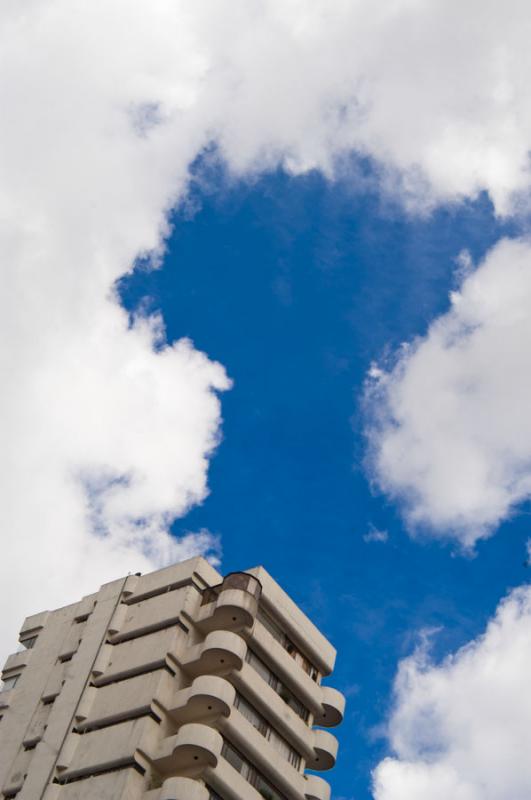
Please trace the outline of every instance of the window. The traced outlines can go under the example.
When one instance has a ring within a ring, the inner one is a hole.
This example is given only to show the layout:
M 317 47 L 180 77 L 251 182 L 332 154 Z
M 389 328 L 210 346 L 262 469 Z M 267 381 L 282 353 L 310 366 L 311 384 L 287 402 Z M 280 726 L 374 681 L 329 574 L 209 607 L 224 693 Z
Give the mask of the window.
M 234 705 L 239 711 L 261 735 L 267 738 L 267 734 L 269 729 L 269 726 L 263 717 L 238 693 L 236 696 Z
M 246 777 L 244 773 L 244 764 L 246 763 L 243 757 L 226 742 L 225 741 L 222 750 L 222 755 L 235 770 Z
M 257 617 L 260 622 L 276 640 L 280 642 L 285 649 L 287 649 L 287 642 L 289 641 L 286 636 L 275 622 L 260 608 Z
M 276 688 L 278 681 L 272 672 L 267 666 L 252 650 L 248 649 L 246 655 L 246 660 L 265 681 L 276 690 Z
M 292 645 L 290 647 L 286 648 L 292 657 L 302 668 L 315 682 L 319 682 L 320 675 L 318 671 L 308 659 L 299 651 Z
M 291 746 L 254 708 L 244 697 L 237 693 L 235 701 L 235 706 L 239 711 L 259 732 L 265 738 L 269 741 L 276 751 L 280 753 L 288 762 L 297 769 L 300 769 L 301 757 Z
M 240 773 L 245 780 L 251 785 L 256 788 L 261 795 L 268 800 L 286 800 L 284 796 L 279 793 L 247 760 L 225 740 L 222 750 L 222 755 L 236 771 Z
M 20 677 L 20 674 L 17 674 L 4 679 L 0 685 L 0 691 L 7 691 L 15 687 Z
M 246 656 L 246 660 L 255 670 L 292 709 L 300 718 L 307 722 L 309 715 L 309 711 L 293 694 L 274 674 L 260 658 L 252 651 L 248 648 Z
M 317 682 L 320 676 L 318 671 L 312 663 L 301 652 L 275 622 L 263 610 L 259 610 L 257 617 L 260 622 L 268 631 L 282 646 L 312 679 Z
M 36 642 L 38 637 L 35 635 L 22 640 L 21 640 L 20 644 L 22 648 L 28 650 L 33 648 Z
M 206 605 L 216 600 L 219 594 L 219 586 L 214 587 L 209 587 L 203 590 L 202 595 L 201 606 Z

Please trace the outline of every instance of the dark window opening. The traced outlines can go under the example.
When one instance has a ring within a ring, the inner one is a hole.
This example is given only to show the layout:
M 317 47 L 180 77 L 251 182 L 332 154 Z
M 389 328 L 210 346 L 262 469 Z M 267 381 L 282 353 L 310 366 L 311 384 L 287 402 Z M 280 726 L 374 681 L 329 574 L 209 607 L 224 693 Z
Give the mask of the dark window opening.
M 257 655 L 252 650 L 248 649 L 246 655 L 246 660 L 250 665 L 269 685 L 303 721 L 307 722 L 309 717 L 309 711 L 281 681 Z
M 267 721 L 241 694 L 237 693 L 234 705 L 253 727 L 271 744 L 273 748 L 293 766 L 298 770 L 301 764 L 301 757 L 297 751 L 288 743 L 286 739 L 277 732 Z
M 286 800 L 285 796 L 279 793 L 262 775 L 258 770 L 233 747 L 230 743 L 225 740 L 222 750 L 222 755 L 235 770 L 240 773 L 245 780 L 259 792 L 262 796 L 268 800 Z
M 314 681 L 318 682 L 320 675 L 319 671 L 306 656 L 302 653 L 277 624 L 266 612 L 260 609 L 258 613 L 257 617 L 260 622 L 302 668 Z
M 20 644 L 24 649 L 28 650 L 33 648 L 39 636 L 35 635 L 30 637 L 20 640 Z
M 19 672 L 19 674 L 4 678 L 0 684 L 0 692 L 4 691 L 8 691 L 16 686 L 18 681 L 21 676 Z

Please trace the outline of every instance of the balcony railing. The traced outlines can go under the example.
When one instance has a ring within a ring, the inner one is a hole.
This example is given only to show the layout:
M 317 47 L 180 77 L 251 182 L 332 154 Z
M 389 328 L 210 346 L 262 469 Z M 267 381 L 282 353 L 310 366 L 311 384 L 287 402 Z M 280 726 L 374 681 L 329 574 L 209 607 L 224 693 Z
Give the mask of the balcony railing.
M 248 573 L 242 572 L 235 572 L 227 574 L 222 583 L 204 590 L 203 593 L 201 605 L 205 605 L 216 600 L 221 591 L 232 589 L 244 591 L 250 594 L 258 600 L 261 594 L 261 584 L 256 578 Z

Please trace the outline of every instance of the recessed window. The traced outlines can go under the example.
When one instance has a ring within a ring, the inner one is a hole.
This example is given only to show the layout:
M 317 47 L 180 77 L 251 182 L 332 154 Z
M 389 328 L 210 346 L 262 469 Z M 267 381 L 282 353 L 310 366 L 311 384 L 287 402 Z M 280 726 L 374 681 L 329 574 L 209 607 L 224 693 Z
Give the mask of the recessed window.
M 4 679 L 0 685 L 0 691 L 7 691 L 15 687 L 20 677 L 20 674 L 17 674 Z
M 36 636 L 32 636 L 20 641 L 21 646 L 25 649 L 28 650 L 33 648 L 36 642 L 38 637 Z
M 248 649 L 246 655 L 246 660 L 253 668 L 290 707 L 303 721 L 307 722 L 309 718 L 309 711 L 276 676 L 254 652 Z
M 235 700 L 235 706 L 239 711 L 261 735 L 269 741 L 276 751 L 280 753 L 284 758 L 298 770 L 301 763 L 301 757 L 289 744 L 241 694 L 237 693 Z
M 271 618 L 267 613 L 260 609 L 258 613 L 257 618 L 268 631 L 284 648 L 291 656 L 315 682 L 319 682 L 320 675 L 318 671 L 309 659 L 308 660 L 289 638 Z
M 259 794 L 268 800 L 286 800 L 285 796 L 280 794 L 261 774 L 253 765 L 249 762 L 229 743 L 225 739 L 222 750 L 222 755 L 235 770 L 249 783 L 256 788 Z

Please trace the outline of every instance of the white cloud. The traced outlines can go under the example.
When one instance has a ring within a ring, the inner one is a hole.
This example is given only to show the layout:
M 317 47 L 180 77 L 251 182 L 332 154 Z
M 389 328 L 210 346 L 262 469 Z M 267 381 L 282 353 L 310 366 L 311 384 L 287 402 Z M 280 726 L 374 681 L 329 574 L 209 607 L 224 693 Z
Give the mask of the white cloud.
M 529 347 L 531 340 L 531 248 L 528 242 L 503 240 L 493 248 L 479 268 L 465 279 L 460 290 L 452 294 L 452 308 L 433 323 L 426 335 L 402 350 L 394 368 L 371 379 L 367 400 L 372 418 L 369 436 L 374 474 L 383 489 L 402 502 L 410 525 L 436 535 L 458 538 L 466 548 L 474 545 L 477 539 L 488 536 L 496 525 L 510 514 L 515 505 L 531 496 L 531 421 L 528 411 L 531 400 L 531 377 Z
M 217 392 L 229 386 L 225 372 L 186 342 L 153 347 L 161 328 L 158 320 L 138 321 L 131 331 L 110 289 L 140 253 L 159 252 L 167 229 L 165 214 L 185 192 L 188 165 L 205 144 L 216 141 L 232 170 L 254 172 L 281 163 L 295 172 L 315 167 L 331 174 L 336 158 L 354 149 L 379 159 L 383 185 L 397 189 L 416 207 L 489 190 L 501 212 L 510 208 L 514 194 L 528 188 L 527 155 L 531 141 L 531 110 L 527 82 L 529 60 L 528 33 L 519 18 L 526 5 L 489 6 L 473 2 L 457 7 L 447 3 L 391 2 L 381 4 L 288 0 L 215 0 L 193 4 L 171 0 L 40 0 L 5 0 L 0 11 L 0 153 L 0 250 L 3 262 L 1 363 L 3 380 L 0 419 L 3 547 L 0 604 L 5 608 L 0 637 L 6 648 L 25 612 L 68 600 L 111 576 L 176 558 L 182 551 L 165 533 L 168 523 L 205 496 L 208 461 L 219 437 L 220 411 Z
M 383 530 L 377 529 L 374 525 L 370 524 L 368 531 L 364 534 L 363 538 L 364 542 L 369 543 L 375 542 L 384 543 L 388 541 L 389 537 L 387 530 Z
M 531 587 L 523 587 L 514 591 L 501 605 L 483 635 L 438 665 L 432 665 L 424 648 L 401 663 L 395 686 L 396 704 L 389 723 L 389 738 L 394 755 L 381 761 L 373 775 L 375 800 L 505 800 L 527 800 L 531 783 L 531 764 L 526 750 L 531 722 L 531 694 L 529 690 L 529 665 L 531 661 Z
M 1 370 L 4 381 L 0 403 L 2 531 L 0 640 L 2 653 L 12 651 L 17 629 L 26 614 L 74 600 L 109 579 L 216 548 L 216 538 L 204 530 L 175 541 L 166 532 L 171 521 L 205 497 L 208 460 L 220 437 L 220 407 L 217 392 L 230 386 L 225 371 L 184 340 L 168 347 L 159 318 L 138 319 L 131 329 L 111 290 L 115 280 L 130 268 L 138 253 L 158 250 L 165 231 L 164 212 L 185 187 L 187 165 L 202 142 L 176 120 L 193 99 L 193 77 L 201 72 L 200 57 L 192 59 L 188 32 L 179 29 L 168 4 L 151 13 L 145 4 L 44 2 L 1 6 L 1 97 L 4 119 L 1 136 L 0 239 L 3 265 Z M 174 122 L 157 125 L 156 108 L 171 104 Z
M 531 59 L 528 48 L 529 18 L 527 3 L 517 0 L 503 6 L 471 0 L 458 5 L 442 1 L 392 0 L 381 3 L 317 0 L 311 2 L 274 0 L 252 4 L 233 3 L 230 11 L 224 10 L 224 22 L 219 36 L 219 20 L 210 6 L 207 14 L 212 22 L 209 39 L 211 63 L 221 65 L 204 97 L 215 107 L 226 106 L 230 111 L 218 113 L 219 123 L 215 126 L 231 164 L 239 169 L 276 163 L 279 157 L 294 171 L 316 166 L 332 173 L 334 157 L 352 149 L 378 159 L 382 184 L 418 210 L 437 202 L 473 196 L 487 189 L 501 214 L 513 209 L 530 184 L 531 107 L 527 80 Z

